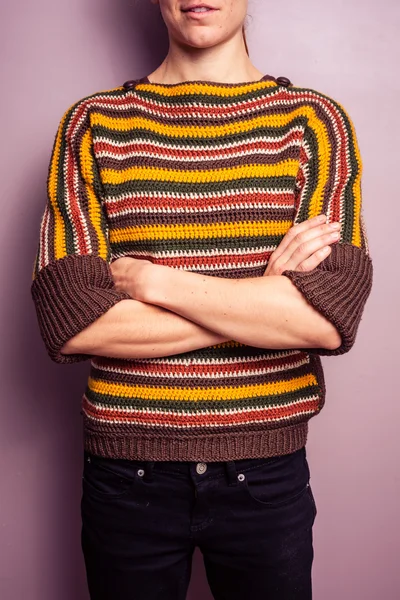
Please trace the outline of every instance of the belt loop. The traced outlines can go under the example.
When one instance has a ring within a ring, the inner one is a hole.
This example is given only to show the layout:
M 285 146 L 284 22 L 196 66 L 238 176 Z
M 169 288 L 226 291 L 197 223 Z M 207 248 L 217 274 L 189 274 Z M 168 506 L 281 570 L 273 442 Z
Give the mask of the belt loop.
M 144 469 L 145 473 L 142 479 L 148 482 L 152 482 L 153 480 L 153 473 L 155 461 L 146 461 L 145 464 Z
M 226 461 L 225 464 L 228 482 L 229 485 L 237 485 L 238 481 L 237 476 L 237 472 L 236 468 L 235 461 Z

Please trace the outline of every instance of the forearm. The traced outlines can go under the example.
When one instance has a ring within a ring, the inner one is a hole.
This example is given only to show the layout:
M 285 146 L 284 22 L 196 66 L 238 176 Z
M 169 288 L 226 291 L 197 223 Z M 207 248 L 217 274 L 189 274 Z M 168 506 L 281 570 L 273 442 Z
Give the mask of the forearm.
M 178 270 L 154 266 L 153 284 L 147 288 L 145 301 L 161 306 L 227 338 L 256 347 L 281 349 L 292 348 L 319 347 L 334 348 L 340 345 L 340 336 L 335 328 L 325 317 L 312 307 L 286 276 L 270 276 L 248 279 L 227 279 L 201 275 Z
M 226 341 L 224 337 L 163 308 L 134 300 L 121 300 L 90 325 L 73 337 L 62 347 L 61 352 L 67 354 L 79 353 L 120 358 L 145 358 L 169 356 L 205 347 Z

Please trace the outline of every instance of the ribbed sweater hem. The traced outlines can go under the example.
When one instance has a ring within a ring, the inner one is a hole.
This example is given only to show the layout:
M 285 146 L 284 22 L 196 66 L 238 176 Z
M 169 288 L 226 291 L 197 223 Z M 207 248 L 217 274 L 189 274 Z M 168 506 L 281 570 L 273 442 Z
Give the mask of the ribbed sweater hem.
M 110 458 L 120 458 L 133 460 L 166 461 L 201 461 L 205 462 L 239 460 L 249 458 L 261 458 L 289 454 L 301 448 L 306 444 L 308 431 L 308 422 L 298 424 L 277 429 L 267 429 L 255 432 L 232 433 L 180 438 L 168 437 L 156 437 L 132 436 L 110 437 L 84 430 L 84 448 L 90 453 Z

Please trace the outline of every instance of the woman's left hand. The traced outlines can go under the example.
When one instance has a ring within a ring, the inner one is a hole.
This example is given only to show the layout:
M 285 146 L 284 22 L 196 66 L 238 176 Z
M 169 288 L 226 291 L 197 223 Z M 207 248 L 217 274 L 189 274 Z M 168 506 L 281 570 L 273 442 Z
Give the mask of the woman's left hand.
M 144 259 L 137 259 L 129 257 L 123 257 L 113 261 L 110 265 L 111 271 L 116 289 L 120 291 L 125 291 L 134 299 L 141 301 L 145 301 L 147 285 L 151 281 L 149 273 L 154 266 L 151 261 Z

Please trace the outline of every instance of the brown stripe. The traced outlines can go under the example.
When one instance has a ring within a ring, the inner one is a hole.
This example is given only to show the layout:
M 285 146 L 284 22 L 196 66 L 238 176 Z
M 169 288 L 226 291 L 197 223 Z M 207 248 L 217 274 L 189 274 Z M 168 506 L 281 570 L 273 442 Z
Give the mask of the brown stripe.
M 290 130 L 281 137 L 267 141 L 260 139 L 256 137 L 245 140 L 240 145 L 236 142 L 233 147 L 226 145 L 230 142 L 224 143 L 221 137 L 221 143 L 216 147 L 211 147 L 206 149 L 201 146 L 182 147 L 179 152 L 182 159 L 195 156 L 201 159 L 213 159 L 217 158 L 222 154 L 225 156 L 230 156 L 243 154 L 247 152 L 260 150 L 274 152 L 281 150 L 287 145 L 292 143 L 301 141 L 303 138 L 303 133 L 297 130 L 291 131 Z M 94 140 L 94 147 L 96 154 L 103 152 L 107 152 L 116 157 L 125 155 L 131 153 L 145 153 L 149 155 L 170 157 L 171 153 L 171 148 L 169 144 L 162 146 L 155 146 L 150 143 L 145 144 L 138 141 L 134 141 L 127 143 L 123 146 L 115 145 L 110 142 Z
M 273 165 L 285 160 L 298 159 L 299 155 L 299 146 L 292 146 L 276 153 L 259 153 L 215 159 L 185 160 L 166 160 L 155 157 L 146 157 L 146 167 L 178 171 L 197 171 L 222 169 L 251 164 L 260 165 Z M 99 156 L 97 161 L 101 169 L 111 169 L 117 172 L 129 168 L 143 165 L 143 157 L 139 156 L 128 157 L 122 160 L 104 156 Z
M 278 356 L 274 357 L 263 358 L 263 349 L 260 349 L 259 359 L 255 361 L 243 362 L 233 362 L 229 361 L 227 355 L 224 355 L 224 348 L 221 348 L 221 361 L 216 364 L 211 364 L 208 360 L 200 361 L 199 357 L 196 358 L 196 351 L 175 356 L 178 359 L 185 359 L 189 353 L 191 362 L 189 366 L 172 361 L 168 362 L 168 358 L 153 359 L 147 363 L 149 359 L 122 361 L 106 357 L 93 357 L 93 365 L 100 370 L 103 366 L 113 369 L 122 369 L 124 373 L 128 373 L 132 370 L 138 369 L 150 373 L 169 373 L 177 375 L 183 375 L 190 370 L 192 373 L 203 373 L 205 368 L 209 374 L 224 372 L 226 374 L 239 372 L 244 369 L 251 371 L 260 368 L 264 369 L 285 367 L 290 368 L 298 362 L 308 356 L 307 352 L 297 351 L 293 354 L 283 356 L 277 351 Z M 245 353 L 250 347 L 245 345 L 242 349 L 243 353 L 240 357 L 246 357 Z
M 233 387 L 249 385 L 262 384 L 265 380 L 266 374 L 250 374 L 243 376 L 230 377 L 226 375 L 222 378 L 193 378 L 174 376 L 173 378 L 167 377 L 153 377 L 149 375 L 129 374 L 124 372 L 123 379 L 120 383 L 131 385 L 162 387 L 169 386 L 180 388 L 205 388 L 203 389 L 215 388 L 217 393 L 218 388 Z M 290 371 L 268 373 L 268 383 L 283 381 L 289 381 L 295 377 L 301 377 L 312 372 L 309 364 L 305 364 Z M 91 375 L 95 380 L 104 381 L 115 382 L 122 378 L 117 373 L 102 370 L 92 367 L 91 371 Z M 207 365 L 204 365 L 203 373 L 208 373 Z
M 224 210 L 201 212 L 163 212 L 156 215 L 153 213 L 147 212 L 130 213 L 126 215 L 113 216 L 110 220 L 114 228 L 122 229 L 134 226 L 138 227 L 142 225 L 152 225 L 160 221 L 163 225 L 196 224 L 208 224 L 231 223 L 240 228 L 240 222 L 259 221 L 267 221 L 271 223 L 275 221 L 288 220 L 293 218 L 294 207 L 283 207 L 283 209 L 275 210 L 273 215 L 271 215 L 271 208 L 267 207 L 255 208 L 246 208 L 245 206 L 241 208 L 235 208 Z M 253 246 L 249 238 L 249 249 Z M 256 238 L 253 243 L 257 245 Z
M 231 434 L 243 432 L 249 433 L 256 432 L 263 428 L 271 431 L 282 428 L 283 421 L 246 424 L 247 423 L 234 424 L 229 426 L 213 427 L 203 425 L 200 427 L 193 427 L 182 429 L 178 429 L 171 427 L 161 426 L 163 427 L 141 425 L 125 423 L 108 423 L 92 419 L 85 411 L 83 414 L 85 428 L 94 434 L 102 436 L 117 437 L 122 434 L 134 436 L 169 437 L 181 439 L 206 435 L 215 436 L 223 434 Z M 310 415 L 298 414 L 292 417 L 287 422 L 288 426 L 301 423 L 310 418 Z M 318 401 L 316 399 L 313 406 L 317 405 Z
M 270 98 L 266 97 L 261 98 L 253 108 L 257 108 L 256 112 L 247 111 L 243 111 L 242 108 L 237 106 L 235 111 L 235 103 L 229 104 L 229 111 L 230 115 L 221 113 L 221 105 L 210 106 L 205 110 L 198 107 L 193 107 L 202 116 L 194 116 L 192 107 L 190 112 L 186 117 L 184 112 L 178 109 L 181 107 L 174 106 L 174 118 L 164 117 L 169 109 L 167 101 L 160 108 L 160 114 L 152 114 L 144 110 L 139 103 L 135 103 L 128 111 L 114 110 L 101 106 L 96 106 L 96 113 L 121 121 L 128 118 L 133 118 L 136 116 L 145 117 L 146 120 L 155 122 L 160 125 L 178 125 L 183 127 L 196 125 L 200 127 L 211 126 L 233 123 L 239 123 L 248 121 L 252 118 L 266 116 L 278 113 L 287 112 L 288 108 L 284 101 L 279 104 L 280 97 L 277 95 L 274 100 L 278 103 L 271 106 Z M 303 102 L 309 105 L 309 102 Z

